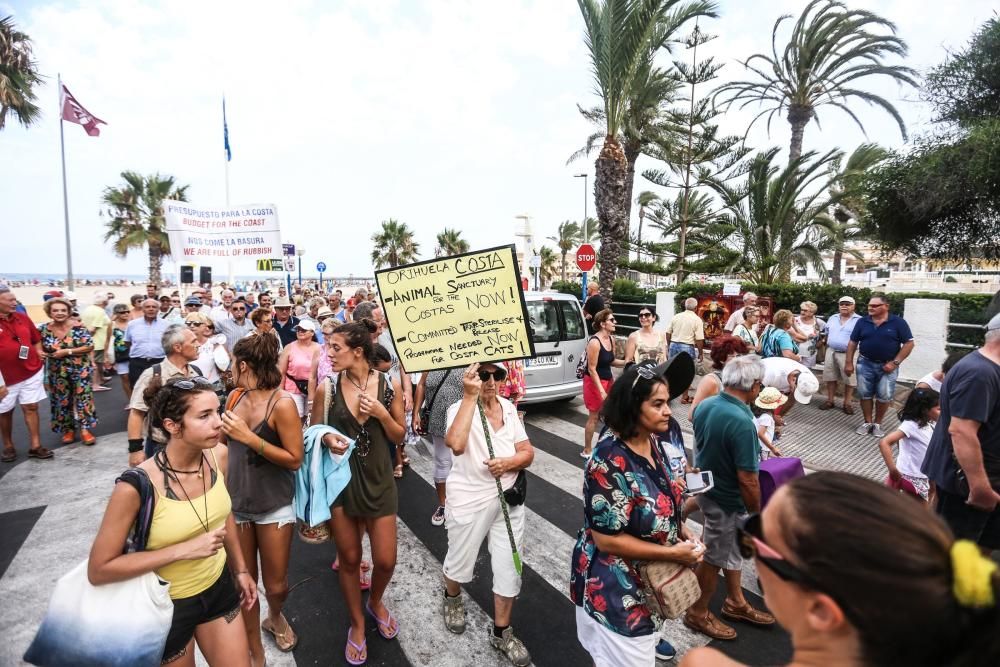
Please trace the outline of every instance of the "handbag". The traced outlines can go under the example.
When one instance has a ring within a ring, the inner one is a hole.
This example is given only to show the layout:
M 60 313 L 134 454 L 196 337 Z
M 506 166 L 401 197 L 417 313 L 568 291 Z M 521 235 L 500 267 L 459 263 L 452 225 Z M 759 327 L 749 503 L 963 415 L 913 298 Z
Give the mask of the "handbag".
M 685 613 L 700 597 L 701 591 L 696 575 L 691 567 L 672 561 L 648 561 L 640 563 L 638 569 L 643 588 L 646 606 L 653 614 L 665 619 L 676 619 Z
M 305 543 L 315 545 L 321 544 L 331 541 L 331 534 L 327 523 L 321 523 L 315 526 L 310 526 L 306 521 L 297 520 L 297 533 L 300 540 Z M 331 378 L 327 377 L 322 380 L 325 387 L 323 412 L 324 420 L 328 418 L 329 412 L 336 386 L 336 384 Z
M 509 489 L 505 490 L 503 494 L 506 501 L 509 506 L 518 506 L 524 504 L 526 497 L 526 493 L 527 479 L 525 469 L 519 471 L 514 483 Z
M 287 373 L 286 372 L 286 377 L 292 381 L 302 395 L 308 395 L 308 379 L 302 380 L 294 377 Z
M 585 345 L 584 353 L 582 353 L 576 369 L 576 378 L 581 380 L 588 375 L 587 353 Z M 589 338 L 587 344 L 589 347 Z M 591 339 L 595 337 L 591 335 Z
M 152 572 L 124 581 L 96 586 L 89 583 L 87 572 L 89 562 L 85 559 L 57 580 L 45 617 L 23 659 L 32 664 L 47 667 L 95 667 L 107 665 L 126 665 L 140 667 L 154 667 L 160 664 L 173 615 L 173 603 L 169 595 L 169 585 Z M 145 549 L 151 523 L 155 496 L 148 476 L 140 468 L 124 472 L 118 479 L 136 487 L 140 495 L 140 508 L 124 549 L 125 554 Z
M 421 435 L 429 435 L 429 427 L 430 415 L 435 401 L 440 390 L 454 369 L 448 369 L 440 384 L 436 387 L 434 392 L 431 397 L 429 405 L 422 407 L 419 413 L 420 421 L 420 427 L 419 431 Z

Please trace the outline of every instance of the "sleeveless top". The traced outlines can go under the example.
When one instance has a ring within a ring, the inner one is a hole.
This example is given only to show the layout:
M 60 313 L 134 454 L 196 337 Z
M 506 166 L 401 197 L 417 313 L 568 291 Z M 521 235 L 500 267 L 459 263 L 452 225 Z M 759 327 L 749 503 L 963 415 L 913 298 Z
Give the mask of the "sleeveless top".
M 635 363 L 639 363 L 649 360 L 659 364 L 665 360 L 664 349 L 664 338 L 662 333 L 656 333 L 656 339 L 654 345 L 645 345 L 641 332 L 636 335 L 636 347 L 634 357 Z
M 293 394 L 302 394 L 296 385 L 287 375 L 289 375 L 300 380 L 305 380 L 309 379 L 312 368 L 312 360 L 315 349 L 312 345 L 302 346 L 297 342 L 288 346 L 289 350 L 286 377 L 283 378 L 283 389 Z
M 595 367 L 598 377 L 602 380 L 613 380 L 612 367 L 612 363 L 614 360 L 614 344 L 612 340 L 612 350 L 605 350 L 603 343 L 596 335 L 591 338 L 596 339 L 599 344 L 599 352 Z
M 260 442 L 244 443 L 240 446 L 234 446 L 238 442 L 229 437 L 228 479 L 233 511 L 243 514 L 265 514 L 291 504 L 294 496 L 294 472 L 275 464 L 258 454 Z M 280 390 L 275 389 L 268 399 L 264 419 L 251 430 L 258 436 L 272 445 L 282 446 L 278 433 L 269 425 L 268 421 L 277 402 L 276 397 Z M 245 391 L 230 409 L 234 409 L 245 396 Z
M 190 504 L 185 497 L 179 500 L 163 495 L 157 488 L 154 508 L 147 545 L 147 551 L 159 550 L 188 540 L 204 533 L 204 528 L 194 512 L 203 512 L 207 501 L 209 531 L 223 527 L 231 511 L 231 502 L 222 472 L 218 471 L 217 477 L 204 497 L 192 498 Z M 214 555 L 201 559 L 176 561 L 156 570 L 157 576 L 170 583 L 170 599 L 188 598 L 202 593 L 216 582 L 226 566 L 227 557 L 225 549 L 219 549 Z M 212 450 L 213 463 L 210 477 L 214 477 L 219 464 Z
M 357 421 L 345 402 L 341 385 L 344 376 L 342 372 L 327 388 L 336 388 L 326 419 L 327 424 L 336 428 L 347 437 L 355 440 L 355 448 L 349 459 L 351 478 L 347 486 L 334 502 L 332 507 L 342 507 L 348 516 L 373 518 L 397 514 L 397 485 L 392 475 L 393 465 L 389 448 L 391 444 L 378 420 L 370 416 L 363 426 Z M 387 407 L 392 403 L 393 391 L 386 374 L 378 372 L 378 394 Z

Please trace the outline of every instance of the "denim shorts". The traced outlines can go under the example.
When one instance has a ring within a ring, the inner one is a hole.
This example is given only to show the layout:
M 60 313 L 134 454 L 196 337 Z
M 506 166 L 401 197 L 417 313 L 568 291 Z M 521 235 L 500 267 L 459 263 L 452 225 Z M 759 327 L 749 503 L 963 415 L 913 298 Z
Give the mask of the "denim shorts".
M 234 518 L 237 524 L 252 523 L 261 525 L 270 524 L 278 524 L 278 528 L 290 523 L 296 523 L 296 517 L 293 503 L 265 513 L 252 514 L 233 511 Z
M 687 353 L 693 360 L 697 360 L 697 351 L 695 346 L 693 345 L 683 343 L 671 342 L 669 346 L 668 353 L 669 359 L 672 359 L 682 352 Z
M 858 397 L 863 400 L 869 400 L 874 399 L 882 403 L 889 403 L 894 399 L 896 381 L 898 374 L 898 367 L 889 373 L 885 372 L 881 363 L 859 356 L 856 364 L 857 386 Z

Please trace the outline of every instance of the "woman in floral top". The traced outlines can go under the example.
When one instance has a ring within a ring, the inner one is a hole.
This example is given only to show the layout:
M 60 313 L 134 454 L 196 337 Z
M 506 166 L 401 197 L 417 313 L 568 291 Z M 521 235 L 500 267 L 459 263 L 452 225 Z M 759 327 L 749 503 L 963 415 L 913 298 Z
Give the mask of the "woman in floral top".
M 604 419 L 612 433 L 598 444 L 586 467 L 584 486 L 585 520 L 573 552 L 570 593 L 576 608 L 578 639 L 598 665 L 654 666 L 658 620 L 646 605 L 638 570 L 639 561 L 666 560 L 692 565 L 700 561 L 705 548 L 688 533 L 681 516 L 683 480 L 672 478 L 667 458 L 656 443 L 654 434 L 670 432 L 673 420 L 668 401 L 686 391 L 694 375 L 693 362 L 685 355 L 679 355 L 669 363 L 656 366 L 649 362 L 633 366 L 613 385 L 603 408 Z
M 93 368 L 90 361 L 90 354 L 93 349 L 92 336 L 82 325 L 74 326 L 70 323 L 71 303 L 64 298 L 54 298 L 45 303 L 44 310 L 53 321 L 40 326 L 41 344 L 47 360 L 46 382 L 49 387 L 49 396 L 51 407 L 51 427 L 54 432 L 62 434 L 62 444 L 74 443 L 76 428 L 80 429 L 81 442 L 86 445 L 93 445 L 97 441 L 90 431 L 97 424 L 96 411 L 93 399 Z
M 524 362 L 519 359 L 517 360 L 505 361 L 501 363 L 507 374 L 507 378 L 498 389 L 498 395 L 510 401 L 516 406 L 524 397 L 526 389 L 526 382 L 524 372 Z

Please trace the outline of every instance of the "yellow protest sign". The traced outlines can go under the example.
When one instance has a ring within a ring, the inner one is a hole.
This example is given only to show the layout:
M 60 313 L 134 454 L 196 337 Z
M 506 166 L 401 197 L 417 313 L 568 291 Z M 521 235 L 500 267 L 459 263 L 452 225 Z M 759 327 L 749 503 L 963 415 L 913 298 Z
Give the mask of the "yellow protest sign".
M 534 350 L 514 247 L 508 245 L 376 271 L 375 276 L 392 338 L 402 365 L 408 373 L 466 366 L 474 362 L 497 361 L 534 356 Z

